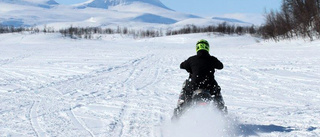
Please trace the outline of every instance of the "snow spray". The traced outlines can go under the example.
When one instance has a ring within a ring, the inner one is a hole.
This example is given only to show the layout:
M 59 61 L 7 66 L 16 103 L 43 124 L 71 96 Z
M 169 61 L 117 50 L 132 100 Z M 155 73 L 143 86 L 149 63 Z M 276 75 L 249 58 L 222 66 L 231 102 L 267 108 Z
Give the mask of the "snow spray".
M 177 121 L 166 125 L 163 129 L 163 137 L 220 137 L 233 136 L 234 134 L 234 130 L 232 124 L 227 119 L 224 115 L 217 110 L 213 109 L 212 106 L 203 106 L 205 107 L 200 106 L 202 107 L 193 108 L 191 109 L 187 112 Z

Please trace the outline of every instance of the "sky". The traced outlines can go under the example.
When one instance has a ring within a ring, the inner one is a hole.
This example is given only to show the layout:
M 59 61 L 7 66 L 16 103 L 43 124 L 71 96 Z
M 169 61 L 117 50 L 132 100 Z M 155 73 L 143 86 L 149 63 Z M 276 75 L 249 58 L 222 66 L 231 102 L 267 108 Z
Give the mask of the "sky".
M 197 0 L 160 0 L 162 3 L 171 9 L 180 12 L 192 14 L 204 17 L 220 17 L 233 18 L 249 22 L 256 24 L 260 24 L 263 22 L 264 18 L 263 14 L 267 11 L 274 10 L 280 10 L 282 0 L 201 0 L 201 3 Z M 84 2 L 89 0 L 56 0 L 58 3 L 68 5 Z

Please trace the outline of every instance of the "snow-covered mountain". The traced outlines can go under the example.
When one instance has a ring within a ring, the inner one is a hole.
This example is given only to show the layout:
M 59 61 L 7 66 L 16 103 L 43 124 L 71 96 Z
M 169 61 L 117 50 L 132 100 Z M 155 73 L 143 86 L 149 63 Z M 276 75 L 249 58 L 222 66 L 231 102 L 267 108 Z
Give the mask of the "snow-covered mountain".
M 50 8 L 59 4 L 54 0 L 0 0 L 0 2 L 14 4 L 19 5 L 34 6 L 45 8 Z
M 178 12 L 171 9 L 166 6 L 158 0 L 92 0 L 79 4 L 70 6 L 60 5 L 55 0 L 0 0 L 0 24 L 4 25 L 23 26 L 49 26 L 58 29 L 73 26 L 85 27 L 92 26 L 114 27 L 123 26 L 133 28 L 156 28 L 181 27 L 188 24 L 201 25 L 210 25 L 223 22 L 223 21 L 210 18 L 205 18 L 194 15 Z M 235 24 L 247 25 L 245 23 L 235 22 L 229 22 Z
M 88 7 L 99 8 L 108 9 L 108 8 L 120 5 L 129 5 L 135 3 L 143 3 L 148 4 L 159 7 L 167 9 L 170 9 L 163 4 L 163 3 L 158 0 L 91 0 L 84 3 L 78 5 L 78 8 L 84 8 Z

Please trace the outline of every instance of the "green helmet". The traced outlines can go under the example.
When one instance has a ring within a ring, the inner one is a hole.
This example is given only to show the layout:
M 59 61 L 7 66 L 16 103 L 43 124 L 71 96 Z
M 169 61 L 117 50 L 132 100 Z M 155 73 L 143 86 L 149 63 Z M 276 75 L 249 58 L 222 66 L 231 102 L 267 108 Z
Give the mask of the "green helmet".
M 196 51 L 198 52 L 200 50 L 205 50 L 209 52 L 210 46 L 209 48 L 209 44 L 207 40 L 202 39 L 198 41 L 196 45 Z

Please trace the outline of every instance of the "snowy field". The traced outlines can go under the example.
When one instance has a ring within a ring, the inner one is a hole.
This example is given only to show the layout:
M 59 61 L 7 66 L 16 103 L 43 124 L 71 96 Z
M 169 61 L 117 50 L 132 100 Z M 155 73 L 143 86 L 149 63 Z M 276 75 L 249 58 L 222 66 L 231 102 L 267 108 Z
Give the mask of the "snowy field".
M 247 35 L 243 36 L 223 36 L 203 34 L 196 34 L 144 39 L 138 39 L 117 35 L 108 35 L 99 40 L 75 40 L 67 38 L 62 38 L 60 34 L 0 34 L 0 136 L 41 136 L 50 136 L 73 137 L 77 136 L 108 137 L 162 137 L 195 136 L 213 137 L 218 136 L 309 136 L 320 136 L 320 41 L 311 42 L 302 40 L 283 41 L 276 43 L 272 41 L 264 41 Z M 179 69 L 180 62 L 195 54 L 195 42 L 201 38 L 207 39 L 211 45 L 210 53 L 214 55 L 224 63 L 225 68 L 216 72 L 216 78 L 222 89 L 223 96 L 229 111 L 228 118 L 223 118 L 213 112 L 207 112 L 203 110 L 195 111 L 188 119 L 184 119 L 179 123 L 171 123 L 170 119 L 180 91 L 182 83 L 188 75 L 185 71 Z

